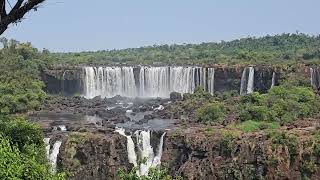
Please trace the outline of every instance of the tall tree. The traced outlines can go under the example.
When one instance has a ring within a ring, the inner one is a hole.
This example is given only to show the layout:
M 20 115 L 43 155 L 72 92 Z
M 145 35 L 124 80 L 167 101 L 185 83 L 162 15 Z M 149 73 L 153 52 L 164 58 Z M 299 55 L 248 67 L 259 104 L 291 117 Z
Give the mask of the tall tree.
M 0 35 L 7 29 L 10 24 L 18 22 L 23 18 L 26 13 L 32 10 L 37 10 L 38 7 L 40 3 L 44 2 L 46 0 L 15 0 L 15 4 L 11 4 L 9 0 L 0 0 Z

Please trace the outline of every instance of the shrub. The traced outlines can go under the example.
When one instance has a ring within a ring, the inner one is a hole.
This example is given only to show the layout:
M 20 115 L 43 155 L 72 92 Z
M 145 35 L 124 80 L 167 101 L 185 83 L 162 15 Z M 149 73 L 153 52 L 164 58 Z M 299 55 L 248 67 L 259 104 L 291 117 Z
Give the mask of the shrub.
M 292 161 L 294 156 L 297 152 L 298 138 L 294 135 L 289 134 L 284 132 L 274 131 L 270 131 L 268 134 L 268 138 L 270 138 L 273 144 L 278 145 L 283 145 L 288 147 L 291 159 Z
M 19 118 L 11 118 L 7 116 L 0 116 L 0 132 L 4 135 L 9 138 L 10 142 L 11 142 L 18 147 L 20 151 L 24 151 L 24 146 L 27 145 L 31 145 L 33 144 L 39 147 L 43 146 L 43 134 L 41 130 L 38 125 L 31 123 L 27 122 L 25 119 Z
M 197 86 L 199 87 L 196 87 L 193 94 L 192 93 L 193 98 L 197 98 L 208 99 L 212 98 L 212 96 L 209 92 L 205 91 L 203 87 L 201 86 Z
M 36 57 L 28 56 L 23 57 L 15 52 L 5 52 L 0 53 L 0 114 L 18 113 L 36 109 L 39 107 L 40 103 L 44 101 L 46 95 L 42 89 L 44 86 L 44 82 L 40 81 L 39 75 L 38 66 L 36 61 L 31 61 Z
M 4 116 L 0 116 L 0 179 L 43 179 L 47 180 L 64 179 L 64 173 L 60 173 L 55 175 L 50 172 L 50 167 L 48 163 L 45 155 L 45 151 L 44 144 L 42 140 L 43 136 L 42 132 L 39 127 L 21 118 L 15 118 Z
M 196 112 L 196 116 L 199 122 L 204 122 L 208 123 L 215 122 L 222 122 L 225 116 L 225 110 L 223 104 L 218 102 L 213 102 L 215 103 L 208 103 L 199 108 Z
M 311 116 L 319 112 L 320 101 L 319 97 L 315 95 L 313 91 L 309 88 L 303 87 L 299 87 L 291 86 L 290 88 L 286 86 L 278 86 L 269 90 L 268 94 L 261 95 L 258 93 L 253 93 L 245 96 L 241 98 L 240 105 L 240 119 L 243 121 L 249 120 L 260 121 L 277 121 L 281 123 L 285 123 L 290 122 L 299 118 L 303 118 Z
M 242 111 L 241 111 L 239 116 L 242 121 L 248 120 L 259 121 L 269 121 L 270 119 L 270 113 L 266 106 L 259 106 L 251 105 L 247 107 Z

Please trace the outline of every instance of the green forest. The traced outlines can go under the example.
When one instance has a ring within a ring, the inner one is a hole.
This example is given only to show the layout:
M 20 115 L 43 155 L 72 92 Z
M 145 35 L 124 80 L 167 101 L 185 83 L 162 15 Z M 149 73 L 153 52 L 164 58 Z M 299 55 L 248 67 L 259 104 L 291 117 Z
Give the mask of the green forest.
M 299 33 L 301 34 L 285 34 L 270 36 L 266 36 L 258 38 L 252 37 L 244 38 L 226 42 L 224 41 L 215 43 L 215 42 L 196 44 L 168 45 L 157 45 L 138 48 L 132 48 L 120 50 L 114 50 L 91 52 L 67 53 L 56 53 L 50 54 L 55 58 L 54 62 L 50 62 L 51 65 L 60 65 L 67 64 L 71 65 L 88 64 L 96 65 L 109 64 L 180 64 L 184 65 L 189 64 L 201 65 L 216 64 L 272 64 L 276 63 L 281 64 L 293 64 L 299 62 L 310 64 L 318 64 L 320 57 L 320 35 L 315 36 Z

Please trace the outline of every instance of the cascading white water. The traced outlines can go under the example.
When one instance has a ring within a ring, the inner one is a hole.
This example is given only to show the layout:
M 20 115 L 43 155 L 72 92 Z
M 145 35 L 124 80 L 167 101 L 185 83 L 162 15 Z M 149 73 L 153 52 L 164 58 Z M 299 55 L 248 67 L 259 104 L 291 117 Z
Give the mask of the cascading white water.
M 45 146 L 46 152 L 46 156 L 49 161 L 50 153 L 50 138 L 45 138 L 43 139 Z
M 85 76 L 84 81 L 84 96 L 87 98 L 92 98 L 96 96 L 108 97 L 112 97 L 118 95 L 129 97 L 133 97 L 136 96 L 136 86 L 133 71 L 133 67 L 97 67 L 99 68 L 93 67 L 84 67 Z
M 170 90 L 171 92 L 190 93 L 194 92 L 195 86 L 195 81 L 196 83 L 195 76 L 195 68 L 193 67 L 172 67 L 170 70 Z
M 208 68 L 208 92 L 212 94 L 213 96 L 214 92 L 214 77 L 215 73 L 214 68 Z
M 164 132 L 161 137 L 160 140 L 160 141 L 157 154 L 154 158 L 153 161 L 153 167 L 159 167 L 161 164 L 161 160 L 163 149 L 164 136 L 166 135 L 166 132 Z
M 254 69 L 253 67 L 249 67 L 249 74 L 248 81 L 247 90 L 247 94 L 249 94 L 253 93 L 254 89 Z
M 139 96 L 144 97 L 167 97 L 170 93 L 169 74 L 170 68 L 168 67 L 142 67 L 141 66 L 139 79 L 140 83 L 140 88 L 139 86 L 140 91 Z
M 137 156 L 135 152 L 135 146 L 131 136 L 127 136 L 125 133 L 125 129 L 121 128 L 116 128 L 115 132 L 117 132 L 121 135 L 126 137 L 127 139 L 127 147 L 128 157 L 129 163 L 133 164 L 135 168 L 136 166 L 137 168 Z
M 254 90 L 254 68 L 252 67 L 247 67 L 249 68 L 245 68 L 243 71 L 241 79 L 240 91 L 240 95 L 243 95 L 252 93 Z M 247 71 L 249 71 L 248 75 L 248 79 L 247 76 Z
M 310 74 L 311 86 L 315 88 L 320 88 L 320 73 L 319 69 L 315 68 L 310 68 Z
M 161 158 L 163 150 L 163 147 L 164 137 L 166 133 L 163 133 L 160 139 L 158 150 L 156 156 L 154 155 L 154 151 L 150 141 L 151 141 L 151 132 L 149 131 L 137 130 L 134 134 L 136 138 L 136 145 L 134 143 L 131 137 L 125 134 L 125 130 L 120 128 L 116 128 L 115 132 L 117 132 L 121 135 L 125 136 L 127 139 L 127 146 L 128 156 L 129 162 L 133 164 L 134 166 L 138 168 L 137 172 L 137 175 L 148 175 L 149 170 L 151 167 L 155 168 L 160 166 L 161 162 Z M 137 153 L 135 151 L 135 147 L 137 147 L 139 155 L 140 156 L 137 156 Z M 137 161 L 137 157 L 140 157 L 139 158 L 139 163 L 140 161 L 139 167 L 138 166 Z
M 84 97 L 91 98 L 101 95 L 103 97 L 112 97 L 118 95 L 129 97 L 169 97 L 171 92 L 188 93 L 193 93 L 197 85 L 201 85 L 212 94 L 214 90 L 214 68 L 208 68 L 194 67 L 153 67 L 141 66 L 140 71 L 135 80 L 134 67 L 84 67 L 84 93 Z
M 247 69 L 246 67 L 243 71 L 241 79 L 240 91 L 240 95 L 245 95 L 246 93 L 245 88 L 247 80 L 246 73 L 247 75 Z
M 62 143 L 61 141 L 56 141 L 53 146 L 52 152 L 50 154 L 49 158 L 52 168 L 52 172 L 54 173 L 56 172 L 57 158 L 57 157 L 59 153 L 60 147 Z
M 47 158 L 51 165 L 51 170 L 54 174 L 56 172 L 57 160 L 58 155 L 59 153 L 60 147 L 62 143 L 61 141 L 56 141 L 54 144 L 52 149 L 51 150 L 51 154 L 50 151 L 50 138 L 44 138 L 43 140 L 45 144 L 46 154 Z
M 274 71 L 272 77 L 272 82 L 271 87 L 272 89 L 275 85 L 276 81 L 276 73 Z
M 313 86 L 315 86 L 315 82 L 314 79 L 315 77 L 313 68 L 310 68 L 310 74 L 311 86 L 315 87 Z
M 62 78 L 61 84 L 62 94 L 65 93 L 65 75 L 67 71 L 66 69 L 63 73 Z
M 150 131 L 136 131 L 136 135 L 138 148 L 140 152 L 140 157 L 142 161 L 142 162 L 140 165 L 140 175 L 147 175 L 148 173 L 149 168 L 152 166 L 154 155 L 153 149 L 150 143 L 150 140 L 151 136 Z

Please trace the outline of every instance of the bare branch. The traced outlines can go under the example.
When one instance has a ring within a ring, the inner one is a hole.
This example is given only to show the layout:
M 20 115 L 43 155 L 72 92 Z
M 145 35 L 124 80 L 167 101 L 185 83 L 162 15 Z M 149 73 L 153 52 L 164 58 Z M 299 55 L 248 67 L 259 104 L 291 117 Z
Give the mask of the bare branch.
M 5 0 L 0 0 L 0 21 L 7 15 L 6 11 L 6 7 L 5 4 L 6 6 Z
M 17 2 L 10 12 L 12 12 L 16 10 L 21 7 L 22 3 L 25 1 L 23 0 L 18 0 Z M 10 13 L 9 12 L 9 14 L 10 14 Z
M 9 24 L 14 23 L 22 19 L 26 13 L 33 9 L 36 9 L 39 4 L 45 1 L 46 0 L 29 0 L 24 3 L 24 0 L 17 0 L 17 2 L 15 5 L 8 14 L 6 13 L 5 8 L 1 10 L 4 10 L 5 16 L 3 15 L 3 11 L 0 11 L 0 35 L 7 29 Z M 5 6 L 5 0 L 0 0 L 0 6 L 3 5 L 2 7 Z

